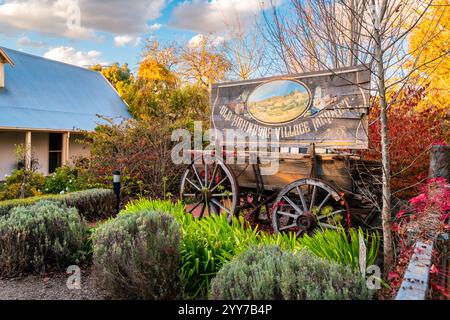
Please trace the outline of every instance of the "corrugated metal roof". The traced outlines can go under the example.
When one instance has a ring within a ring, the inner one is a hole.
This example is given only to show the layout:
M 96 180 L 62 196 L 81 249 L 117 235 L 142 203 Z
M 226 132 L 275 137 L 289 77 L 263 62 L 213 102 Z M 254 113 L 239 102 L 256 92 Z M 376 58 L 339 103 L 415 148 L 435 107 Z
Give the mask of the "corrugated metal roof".
M 104 123 L 97 115 L 113 118 L 121 119 L 130 117 L 126 105 L 106 79 L 98 72 L 24 53 L 6 48 L 2 48 L 14 63 L 14 67 L 5 64 L 5 88 L 0 89 L 0 127 L 78 131 L 76 130 L 94 130 L 98 123 Z

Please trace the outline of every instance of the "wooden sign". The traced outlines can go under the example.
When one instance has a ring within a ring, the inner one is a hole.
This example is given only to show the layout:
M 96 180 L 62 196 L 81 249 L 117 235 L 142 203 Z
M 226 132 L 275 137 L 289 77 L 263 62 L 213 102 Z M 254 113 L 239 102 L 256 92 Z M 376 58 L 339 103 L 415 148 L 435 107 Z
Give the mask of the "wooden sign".
M 235 82 L 213 84 L 211 94 L 212 118 L 213 129 L 221 131 L 233 129 L 251 137 L 269 138 L 271 136 L 279 140 L 281 147 L 303 147 L 314 143 L 319 147 L 350 149 L 368 149 L 368 121 L 370 78 L 370 72 L 361 67 L 354 67 L 339 70 L 308 73 Z

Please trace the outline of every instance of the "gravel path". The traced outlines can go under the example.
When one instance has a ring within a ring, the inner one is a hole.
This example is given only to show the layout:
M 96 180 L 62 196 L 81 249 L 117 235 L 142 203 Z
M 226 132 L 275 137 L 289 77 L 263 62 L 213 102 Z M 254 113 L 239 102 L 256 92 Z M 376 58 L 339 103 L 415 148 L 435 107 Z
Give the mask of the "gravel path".
M 0 279 L 0 300 L 100 300 L 104 299 L 104 295 L 100 290 L 95 287 L 94 280 L 89 270 L 81 270 L 81 289 L 68 289 L 66 284 L 69 275 L 62 273 L 53 274 L 45 276 L 30 275 L 23 278 L 9 279 Z

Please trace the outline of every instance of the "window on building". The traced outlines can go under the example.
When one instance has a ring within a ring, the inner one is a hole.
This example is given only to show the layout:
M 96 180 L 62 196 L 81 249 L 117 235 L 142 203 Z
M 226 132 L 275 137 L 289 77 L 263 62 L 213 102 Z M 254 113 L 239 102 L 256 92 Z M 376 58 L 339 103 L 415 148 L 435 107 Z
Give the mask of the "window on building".
M 57 168 L 61 167 L 62 161 L 62 134 L 58 133 L 50 133 L 49 136 L 49 167 L 48 169 L 49 173 L 54 173 Z

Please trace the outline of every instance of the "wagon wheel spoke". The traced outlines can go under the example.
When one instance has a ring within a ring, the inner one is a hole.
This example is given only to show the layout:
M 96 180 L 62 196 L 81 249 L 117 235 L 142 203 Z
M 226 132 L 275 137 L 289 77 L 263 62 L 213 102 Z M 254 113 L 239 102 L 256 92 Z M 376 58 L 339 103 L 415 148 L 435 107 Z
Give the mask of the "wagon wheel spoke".
M 229 193 L 223 193 L 219 194 L 212 194 L 212 197 L 224 197 L 229 196 Z
M 204 168 L 205 182 L 204 186 L 207 187 L 208 187 L 208 166 L 206 161 L 205 160 Z
M 303 235 L 304 234 L 304 230 L 300 229 L 301 230 L 297 231 L 296 236 L 299 237 Z
M 303 210 L 307 210 L 307 206 L 303 191 L 301 189 L 298 185 L 296 188 L 297 189 L 297 193 L 299 194 L 301 201 L 303 209 Z
M 212 192 L 217 189 L 220 185 L 228 179 L 228 177 L 223 178 L 216 186 L 213 186 L 215 187 L 211 189 L 210 192 Z
M 187 181 L 199 191 L 201 192 L 201 188 L 200 188 L 193 182 L 188 178 L 186 176 L 186 181 Z
M 279 231 L 282 231 L 297 227 L 297 223 L 293 223 L 293 224 L 288 225 L 280 228 Z
M 207 201 L 203 202 L 202 209 L 201 208 L 200 218 L 203 218 L 204 216 L 206 206 L 207 206 L 206 202 Z
M 318 208 L 318 212 L 321 213 L 319 212 L 323 209 L 322 208 L 327 202 L 331 196 L 331 195 L 332 194 L 328 193 L 324 200 L 321 203 Z
M 320 216 L 319 215 L 317 219 L 320 220 L 327 218 L 328 218 L 337 214 L 345 212 L 345 210 L 341 209 L 343 210 L 337 210 L 331 213 L 324 215 Z
M 198 202 L 197 204 L 188 211 L 188 213 L 192 213 L 202 202 Z
M 283 195 L 283 199 L 284 199 L 298 212 L 299 212 L 300 215 L 303 214 L 303 210 L 300 209 L 286 194 L 284 197 Z
M 199 188 L 203 188 L 203 185 L 200 177 L 196 168 L 195 164 L 193 164 L 192 167 L 194 172 L 197 179 L 200 184 L 201 187 Z
M 194 193 L 195 194 L 185 194 L 187 193 L 183 194 L 183 196 L 188 197 L 195 197 L 198 195 Z
M 207 211 L 208 216 L 211 216 L 211 212 L 210 203 L 208 203 L 208 200 L 205 200 Z
M 338 230 L 338 227 L 336 226 L 325 223 L 323 223 L 319 222 L 319 226 L 331 229 Z
M 221 205 L 220 202 L 216 201 L 218 200 L 212 199 L 211 198 L 211 202 L 212 202 L 218 206 L 222 209 L 226 211 L 229 214 L 231 214 L 230 210 Z
M 296 219 L 301 215 L 289 213 L 288 212 L 278 211 L 277 214 L 278 214 L 290 217 Z
M 211 208 L 212 212 L 213 210 L 214 215 L 218 216 L 219 214 L 219 213 L 213 203 L 211 203 L 211 206 L 210 204 Z
M 209 182 L 208 188 L 211 189 L 212 185 L 214 182 L 216 173 L 218 168 L 218 164 L 216 163 L 212 174 L 210 184 Z
M 312 212 L 316 198 L 317 192 L 317 186 L 314 185 L 313 188 L 311 199 L 311 201 L 309 211 Z

